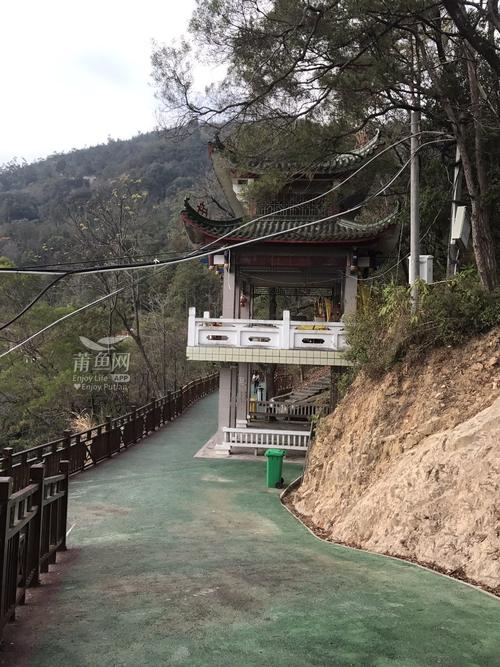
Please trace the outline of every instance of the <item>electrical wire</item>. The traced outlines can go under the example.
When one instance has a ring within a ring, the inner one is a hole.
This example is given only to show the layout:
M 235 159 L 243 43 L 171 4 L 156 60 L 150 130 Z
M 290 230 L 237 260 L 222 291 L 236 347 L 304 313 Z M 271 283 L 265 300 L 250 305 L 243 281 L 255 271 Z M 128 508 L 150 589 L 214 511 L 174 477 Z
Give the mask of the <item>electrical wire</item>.
M 400 258 L 398 256 L 398 261 L 382 273 L 366 278 L 358 278 L 354 276 L 350 276 L 349 274 L 345 274 L 346 277 L 355 278 L 361 282 L 366 282 L 376 280 L 383 277 L 389 273 L 395 268 L 397 267 L 411 255 L 408 252 L 404 257 Z M 420 242 L 426 237 L 436 222 L 443 209 L 445 205 L 445 202 L 443 202 L 440 207 L 434 218 L 424 233 L 420 238 Z
M 372 162 L 393 148 L 413 137 L 425 134 L 438 135 L 443 138 L 423 143 L 419 146 L 418 151 L 424 147 L 433 143 L 441 143 L 445 141 L 455 141 L 440 131 L 423 131 L 412 135 L 408 135 L 378 152 L 342 181 L 333 186 L 328 190 L 300 203 L 296 203 L 275 211 L 257 217 L 245 222 L 197 250 L 190 252 L 186 257 L 207 256 L 213 253 L 199 254 L 203 251 L 248 226 L 269 217 L 300 207 L 318 200 L 330 194 L 341 187 L 364 169 Z M 107 267 L 94 267 L 86 269 L 64 271 L 44 270 L 44 268 L 37 268 L 33 269 L 21 267 L 17 268 L 0 268 L 0 273 L 15 273 L 65 275 L 73 275 L 89 273 L 104 272 L 127 269 L 134 270 L 153 267 L 168 263 L 169 259 L 160 261 L 115 265 Z M 356 209 L 350 209 L 340 214 L 314 221 L 311 224 L 316 224 L 350 212 Z M 220 252 L 227 249 L 216 248 Z M 297 228 L 292 228 L 286 231 L 292 231 Z
M 140 278 L 133 284 L 124 286 L 104 295 L 85 305 L 65 315 L 50 323 L 25 339 L 19 342 L 4 352 L 0 354 L 0 359 L 8 355 L 27 344 L 40 335 L 51 329 L 60 323 L 122 292 L 129 289 L 136 287 L 138 283 L 153 277 L 155 274 L 145 275 Z
M 331 215 L 319 220 L 311 221 L 286 230 L 281 230 L 253 239 L 249 239 L 218 250 L 222 252 L 236 247 L 240 247 L 278 236 L 286 233 L 311 226 L 341 216 L 359 209 L 372 199 L 378 196 L 392 185 L 392 184 L 406 168 L 413 158 L 413 156 L 408 159 L 390 180 L 375 193 L 366 198 L 363 202 L 341 213 Z M 133 285 L 124 286 L 69 313 L 36 332 L 0 355 L 0 359 L 13 352 L 43 333 L 55 326 L 59 323 L 115 295 L 133 287 L 143 280 L 151 276 L 143 276 Z M 178 264 L 212 254 L 211 251 L 180 259 L 163 262 L 161 266 L 155 265 L 161 270 L 173 264 Z M 420 149 L 432 143 L 440 142 L 443 140 L 434 140 L 423 144 L 418 148 Z M 101 273 L 102 271 L 91 270 L 86 272 Z
M 453 139 L 448 137 L 444 133 L 436 131 L 426 131 L 424 130 L 417 133 L 408 135 L 384 148 L 365 162 L 356 170 L 350 174 L 342 181 L 336 184 L 326 191 L 309 199 L 260 216 L 252 220 L 246 222 L 214 240 L 204 246 L 205 249 L 215 244 L 241 230 L 249 225 L 271 216 L 273 216 L 316 201 L 328 195 L 342 187 L 370 164 L 377 159 L 390 150 L 416 136 L 420 136 L 424 134 L 436 134 L 443 136 L 443 140 L 452 141 Z M 428 144 L 421 144 L 422 147 Z
M 14 323 L 36 304 L 43 295 L 57 283 L 61 280 L 67 276 L 64 275 L 58 276 L 41 290 L 25 307 L 6 323 L 0 325 L 0 331 L 4 330 L 10 326 Z
M 288 211 L 300 206 L 316 201 L 341 187 L 364 169 L 372 162 L 398 145 L 405 142 L 414 135 L 408 135 L 386 147 L 373 156 L 356 170 L 327 191 L 298 204 L 293 204 L 274 212 L 263 215 L 246 222 L 198 249 L 177 257 L 171 258 L 174 262 L 178 259 L 205 256 L 210 253 L 200 256 L 201 251 L 205 250 L 224 239 L 249 225 L 276 214 Z M 118 270 L 118 268 L 143 268 L 165 264 L 166 260 L 159 261 L 156 256 L 153 263 L 126 265 L 122 267 L 94 267 L 77 271 L 72 270 L 61 273 L 55 273 L 60 277 L 47 286 L 19 313 L 9 321 L 0 326 L 0 331 L 4 330 L 16 321 L 26 312 L 57 282 L 65 276 L 86 273 L 101 272 L 107 270 Z M 34 274 L 53 274 L 54 272 L 45 270 L 43 265 L 14 269 L 0 269 L 6 272 Z M 431 131 L 422 131 L 417 134 L 438 134 L 442 137 L 442 133 Z M 45 266 L 66 266 L 71 264 L 54 264 Z M 76 262 L 74 264 L 90 263 L 92 260 Z M 346 211 L 341 214 L 343 215 L 350 211 Z M 435 143 L 436 141 L 426 143 Z M 426 145 L 422 144 L 420 148 Z
M 244 240 L 216 249 L 220 253 L 253 244 L 316 225 L 341 217 L 358 210 L 371 200 L 379 196 L 393 184 L 410 163 L 413 158 L 411 157 L 404 162 L 402 166 L 389 181 L 378 190 L 367 197 L 360 203 L 341 212 L 329 215 L 322 218 L 302 223 L 284 230 L 280 230 L 254 238 Z M 139 265 L 120 265 L 112 267 L 82 269 L 70 273 L 70 275 L 81 275 L 110 272 L 122 270 L 129 270 L 165 266 L 182 263 L 194 259 L 206 257 L 213 254 L 213 250 L 206 251 L 203 247 L 198 252 L 183 257 L 156 263 L 146 263 Z M 421 150 L 428 145 L 445 141 L 454 141 L 454 139 L 439 139 L 422 143 L 417 150 Z
M 58 262 L 42 264 L 27 265 L 19 268 L 20 270 L 29 269 L 42 269 L 52 267 L 74 266 L 84 264 L 92 264 L 98 261 L 113 261 L 119 259 L 130 259 L 130 255 L 123 255 L 121 256 L 101 257 L 85 260 L 62 262 Z M 157 258 L 163 254 L 170 255 L 175 254 L 174 251 L 163 251 L 160 253 L 148 253 L 139 255 L 135 255 L 135 258 L 139 258 L 152 257 Z

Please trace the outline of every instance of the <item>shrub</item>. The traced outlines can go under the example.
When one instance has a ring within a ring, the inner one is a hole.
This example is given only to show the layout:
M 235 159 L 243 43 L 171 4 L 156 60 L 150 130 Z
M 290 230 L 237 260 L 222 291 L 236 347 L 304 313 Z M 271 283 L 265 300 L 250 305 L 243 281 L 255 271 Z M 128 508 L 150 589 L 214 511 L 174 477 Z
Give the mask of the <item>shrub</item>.
M 362 368 L 372 376 L 381 375 L 410 352 L 419 355 L 425 348 L 449 345 L 457 345 L 472 336 L 486 331 L 500 324 L 500 289 L 487 293 L 481 286 L 476 273 L 467 269 L 450 280 L 428 285 L 421 282 L 419 307 L 417 313 L 412 312 L 409 287 L 393 284 L 363 288 L 360 293 L 358 313 L 347 321 L 347 336 L 350 347 L 348 357 L 357 369 Z

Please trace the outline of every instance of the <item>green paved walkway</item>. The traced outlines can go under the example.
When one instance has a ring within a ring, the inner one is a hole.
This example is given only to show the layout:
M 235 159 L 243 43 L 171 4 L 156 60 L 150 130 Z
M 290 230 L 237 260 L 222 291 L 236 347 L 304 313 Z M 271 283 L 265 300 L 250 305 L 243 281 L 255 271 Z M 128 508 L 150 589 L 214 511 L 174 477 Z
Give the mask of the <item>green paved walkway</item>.
M 46 609 L 24 610 L 21 621 L 27 629 L 31 618 L 45 614 L 45 621 L 37 620 L 28 664 L 47 667 L 183 665 L 202 666 L 413 665 L 500 665 L 500 602 L 470 588 L 407 564 L 326 544 L 312 537 L 279 503 L 277 491 L 264 489 L 265 468 L 262 462 L 202 460 L 191 457 L 215 430 L 217 396 L 210 396 L 159 433 L 114 460 L 73 479 L 71 487 L 70 546 L 58 585 L 41 600 Z M 284 475 L 289 482 L 300 468 L 291 464 Z

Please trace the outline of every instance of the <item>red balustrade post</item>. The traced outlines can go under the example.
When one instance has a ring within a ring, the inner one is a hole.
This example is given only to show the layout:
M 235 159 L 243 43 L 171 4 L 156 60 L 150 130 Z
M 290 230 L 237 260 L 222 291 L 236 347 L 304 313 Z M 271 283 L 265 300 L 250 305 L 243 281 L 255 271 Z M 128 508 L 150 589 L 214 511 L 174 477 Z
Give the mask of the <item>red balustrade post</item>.
M 158 430 L 159 426 L 159 420 L 157 419 L 158 415 L 158 410 L 159 400 L 155 397 L 153 397 L 152 402 L 152 431 Z
M 167 403 L 167 421 L 171 421 L 172 419 L 172 392 L 168 392 L 166 399 Z
M 134 406 L 132 410 L 131 420 L 133 425 L 132 430 L 132 442 L 134 445 L 137 441 L 137 410 L 135 406 Z
M 70 460 L 71 458 L 70 453 L 71 439 L 72 431 L 69 429 L 65 429 L 63 432 L 63 455 L 65 459 Z

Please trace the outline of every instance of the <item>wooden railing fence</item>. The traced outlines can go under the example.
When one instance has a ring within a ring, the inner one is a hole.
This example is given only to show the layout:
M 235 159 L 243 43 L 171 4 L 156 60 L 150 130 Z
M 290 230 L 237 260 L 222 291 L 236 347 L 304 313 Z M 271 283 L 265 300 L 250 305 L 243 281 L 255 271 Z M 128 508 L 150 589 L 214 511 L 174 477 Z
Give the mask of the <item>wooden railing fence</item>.
M 66 550 L 66 541 L 69 476 L 110 458 L 129 447 L 178 416 L 194 402 L 216 390 L 218 385 L 218 373 L 191 381 L 183 387 L 117 418 L 108 417 L 104 423 L 77 434 L 66 431 L 60 439 L 16 453 L 10 448 L 3 448 L 0 464 L 0 631 L 8 621 L 14 620 L 16 606 L 24 603 L 26 588 L 40 583 L 39 574 L 48 571 L 49 563 L 55 563 L 56 551 Z
M 251 420 L 260 420 L 258 419 L 268 420 L 270 416 L 280 421 L 297 421 L 301 422 L 309 420 L 314 417 L 319 417 L 324 416 L 327 412 L 327 406 L 319 405 L 313 401 L 309 401 L 292 403 L 273 401 L 261 401 L 251 400 L 249 403 L 249 416 Z

